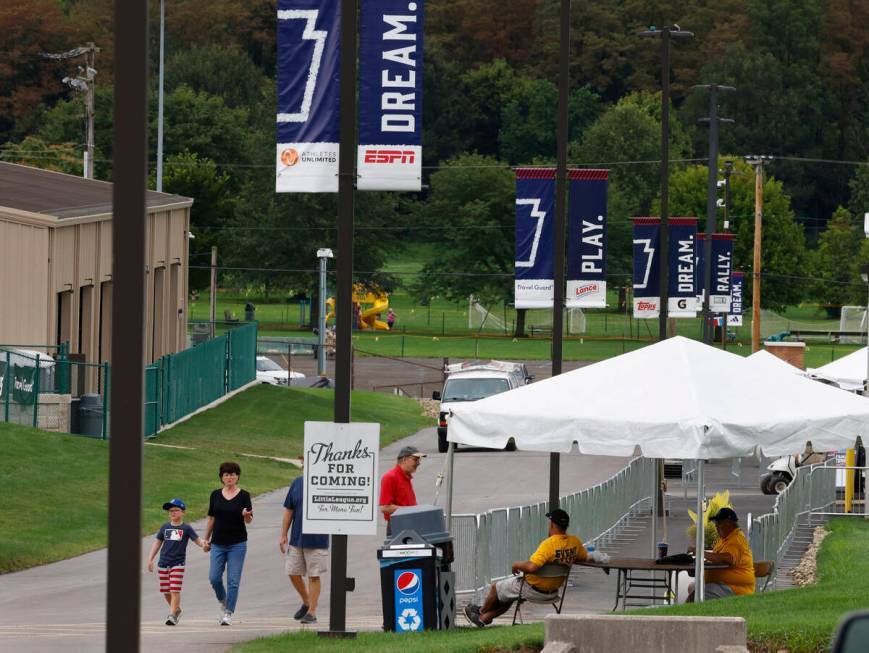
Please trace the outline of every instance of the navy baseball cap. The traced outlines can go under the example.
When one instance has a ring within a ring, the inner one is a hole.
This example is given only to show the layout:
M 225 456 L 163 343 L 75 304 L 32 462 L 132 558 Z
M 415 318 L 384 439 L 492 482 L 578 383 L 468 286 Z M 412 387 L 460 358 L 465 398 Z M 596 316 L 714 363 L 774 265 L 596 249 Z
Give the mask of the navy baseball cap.
M 565 530 L 569 527 L 570 518 L 567 512 L 559 508 L 547 513 L 546 516 L 554 523 L 562 529 Z
M 726 507 L 722 507 L 716 514 L 709 518 L 709 520 L 714 522 L 727 521 L 738 522 L 738 518 L 737 515 L 733 509 Z
M 169 510 L 174 507 L 176 507 L 186 511 L 186 505 L 184 501 L 178 498 L 173 498 L 168 502 L 164 503 L 162 507 L 163 510 Z

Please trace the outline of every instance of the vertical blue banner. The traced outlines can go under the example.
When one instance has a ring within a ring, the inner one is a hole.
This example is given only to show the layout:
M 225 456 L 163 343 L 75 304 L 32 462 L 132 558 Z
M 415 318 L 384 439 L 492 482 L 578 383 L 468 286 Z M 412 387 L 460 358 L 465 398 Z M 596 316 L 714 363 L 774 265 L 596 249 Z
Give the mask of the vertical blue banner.
M 731 306 L 730 311 L 727 317 L 727 324 L 731 326 L 742 326 L 743 322 L 743 300 L 744 278 L 744 273 L 740 271 L 735 271 L 731 273 Z
M 681 218 L 675 217 L 668 220 L 669 231 L 668 308 L 668 315 L 673 318 L 688 317 L 695 317 L 697 312 L 695 261 L 695 238 L 697 231 L 697 218 Z
M 396 631 L 419 631 L 425 629 L 422 586 L 422 569 L 397 569 L 393 571 L 394 578 L 393 582 L 394 594 L 395 622 Z
M 731 275 L 733 267 L 733 246 L 735 235 L 731 234 L 712 234 L 712 288 L 710 294 L 710 312 L 729 314 L 731 307 Z
M 554 199 L 555 169 L 516 169 L 516 246 L 514 291 L 516 308 L 552 308 L 554 294 L 554 273 L 553 252 L 554 230 Z
M 635 318 L 657 318 L 660 311 L 660 285 L 659 218 L 645 218 L 633 218 L 633 314 Z
M 568 265 L 566 288 L 566 307 L 606 308 L 607 201 L 608 197 L 608 170 L 602 169 L 569 170 Z
M 277 97 L 276 192 L 338 192 L 338 165 L 340 94 L 340 0 L 278 0 L 277 23 L 277 50 L 278 54 Z
M 422 101 L 423 81 L 423 0 L 361 0 L 359 68 L 359 141 L 357 159 L 358 176 L 357 187 L 361 190 L 393 190 L 420 191 L 421 186 Z

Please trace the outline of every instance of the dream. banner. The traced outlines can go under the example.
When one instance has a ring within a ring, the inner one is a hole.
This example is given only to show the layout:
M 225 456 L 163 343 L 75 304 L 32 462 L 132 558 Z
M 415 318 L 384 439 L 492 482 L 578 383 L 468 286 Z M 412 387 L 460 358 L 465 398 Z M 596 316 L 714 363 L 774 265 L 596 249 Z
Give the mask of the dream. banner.
M 744 273 L 740 271 L 735 271 L 731 273 L 731 304 L 730 311 L 727 317 L 727 324 L 731 326 L 743 326 L 743 301 Z
M 420 191 L 421 186 L 422 101 L 423 79 L 423 0 L 361 0 L 360 12 L 359 91 L 359 135 L 357 161 L 358 173 L 357 184 L 358 190 L 383 190 Z
M 554 274 L 553 253 L 554 231 L 553 230 L 555 169 L 539 169 L 521 168 L 516 170 L 515 279 L 514 283 L 515 305 L 516 309 L 531 308 L 552 308 L 554 291 Z
M 668 251 L 669 264 L 668 269 L 668 317 L 677 318 L 694 318 L 698 309 L 695 268 L 695 239 L 697 232 L 697 218 L 669 218 L 668 223 L 669 244 Z
M 633 223 L 633 316 L 638 319 L 659 317 L 660 309 L 660 286 L 659 223 L 659 218 L 634 218 Z
M 569 171 L 568 265 L 566 289 L 566 307 L 571 308 L 606 308 L 607 201 L 608 183 L 608 169 L 580 169 Z
M 277 102 L 276 192 L 338 192 L 339 115 L 340 111 L 340 0 L 278 0 L 277 45 L 278 53 Z

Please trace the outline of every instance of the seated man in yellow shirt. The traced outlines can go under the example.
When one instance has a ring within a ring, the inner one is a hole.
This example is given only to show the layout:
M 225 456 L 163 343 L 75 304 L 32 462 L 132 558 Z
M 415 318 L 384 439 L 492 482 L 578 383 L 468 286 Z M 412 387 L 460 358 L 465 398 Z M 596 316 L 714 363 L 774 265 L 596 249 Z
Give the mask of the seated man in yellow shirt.
M 704 552 L 704 561 L 713 564 L 725 564 L 729 567 L 718 569 L 710 569 L 704 572 L 704 599 L 708 600 L 737 595 L 751 594 L 755 592 L 755 578 L 752 554 L 745 535 L 738 526 L 738 517 L 733 509 L 724 507 L 709 520 L 715 523 L 719 538 L 711 552 Z M 694 598 L 693 584 L 689 588 L 688 602 L 693 602 Z
M 493 583 L 487 597 L 482 606 L 470 604 L 465 607 L 465 615 L 471 622 L 479 627 L 483 627 L 508 610 L 518 598 L 522 580 L 518 574 L 524 571 L 526 587 L 522 594 L 530 600 L 542 602 L 555 600 L 563 579 L 559 578 L 543 578 L 533 575 L 546 563 L 558 563 L 568 565 L 586 560 L 588 554 L 579 538 L 566 533 L 570 519 L 568 513 L 561 509 L 556 509 L 546 514 L 550 521 L 547 539 L 543 540 L 529 560 L 513 562 L 512 568 L 513 576 Z

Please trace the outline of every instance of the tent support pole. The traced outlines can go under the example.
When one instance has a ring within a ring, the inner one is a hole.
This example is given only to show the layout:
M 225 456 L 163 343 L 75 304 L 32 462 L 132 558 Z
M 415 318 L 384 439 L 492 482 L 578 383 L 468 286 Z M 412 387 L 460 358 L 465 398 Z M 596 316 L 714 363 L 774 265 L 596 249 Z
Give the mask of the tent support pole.
M 705 531 L 704 492 L 704 459 L 698 459 L 696 464 L 697 474 L 697 524 L 695 544 L 696 549 L 695 568 L 695 593 L 694 600 L 699 603 L 703 601 L 704 593 L 704 571 Z
M 658 458 L 652 458 L 651 462 L 653 466 L 652 481 L 652 490 L 650 495 L 652 519 L 651 528 L 651 552 L 650 557 L 654 560 L 656 557 L 657 535 L 658 513 L 658 481 L 657 476 L 658 462 Z
M 445 518 L 447 531 L 451 533 L 451 520 L 452 514 L 453 492 L 454 460 L 455 444 L 454 442 L 449 442 L 449 445 L 447 457 L 447 463 L 448 469 L 447 474 L 447 490 L 446 513 Z

